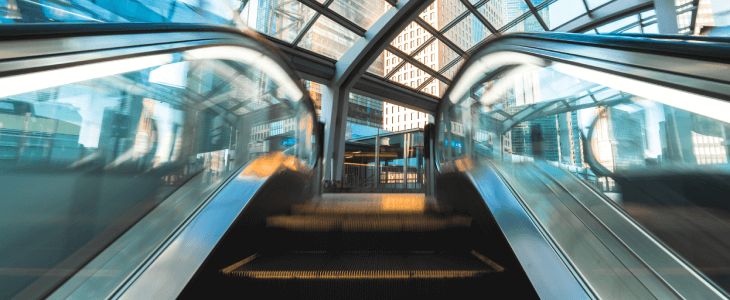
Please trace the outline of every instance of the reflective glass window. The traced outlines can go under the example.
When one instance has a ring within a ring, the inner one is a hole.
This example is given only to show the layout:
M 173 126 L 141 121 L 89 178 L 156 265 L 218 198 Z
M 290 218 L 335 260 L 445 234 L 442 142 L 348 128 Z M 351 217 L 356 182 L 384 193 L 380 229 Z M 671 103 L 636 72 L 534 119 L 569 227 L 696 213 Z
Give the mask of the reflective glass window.
M 573 174 L 568 177 L 582 180 L 646 230 L 652 234 L 715 284 L 726 290 L 730 289 L 726 280 L 730 239 L 725 233 L 730 229 L 726 217 L 730 212 L 723 203 L 730 171 L 730 118 L 726 113 L 730 106 L 724 101 L 637 82 L 632 86 L 607 75 L 585 68 L 553 62 L 549 67 L 523 65 L 492 78 L 449 100 L 453 104 L 440 115 L 438 153 L 443 169 L 464 170 L 470 159 L 489 160 L 518 164 L 523 168 L 504 167 L 506 174 L 539 180 L 539 176 L 514 173 L 531 168 L 552 172 L 545 166 L 552 165 Z M 514 183 L 523 195 L 534 195 L 543 203 L 553 195 L 545 185 L 524 180 Z M 690 269 L 653 269 L 661 276 L 693 276 Z M 594 270 L 595 262 L 575 265 L 587 274 Z M 548 228 L 549 234 L 558 242 L 561 238 L 559 232 Z M 538 214 L 544 224 L 550 224 L 554 217 Z M 568 186 L 568 180 L 564 177 L 559 186 Z M 575 249 L 565 249 L 569 257 Z M 573 195 L 579 200 L 587 195 Z M 564 241 L 574 241 L 572 236 Z
M 614 1 L 616 0 L 586 0 L 586 4 L 587 4 L 589 9 L 592 10 L 593 10 L 601 6 L 610 2 Z
M 0 86 L 9 87 L 0 92 L 0 198 L 4 200 L 0 214 L 0 228 L 7 229 L 0 237 L 0 269 L 17 271 L 4 272 L 0 278 L 0 299 L 38 293 L 36 282 L 41 276 L 53 274 L 54 280 L 64 280 L 112 243 L 149 212 L 168 200 L 195 194 L 198 205 L 207 197 L 200 193 L 213 190 L 254 158 L 269 155 L 269 159 L 289 162 L 292 167 L 311 167 L 314 163 L 312 136 L 314 117 L 305 104 L 301 90 L 284 72 L 267 57 L 253 65 L 227 60 L 197 59 L 207 55 L 208 50 L 195 49 L 180 53 L 138 57 L 27 74 L 24 81 L 14 81 L 13 77 L 0 77 Z M 100 270 L 92 276 L 116 276 L 119 270 Z M 269 171 L 253 168 L 251 174 L 265 175 Z M 241 57 L 254 55 L 249 51 L 241 50 Z M 180 192 L 182 185 L 190 189 Z
M 317 20 L 304 36 L 297 46 L 304 48 L 337 60 L 361 37 L 339 24 L 324 16 L 319 16 Z
M 486 5 L 482 6 L 488 9 L 480 9 L 480 11 L 487 21 L 495 26 L 495 28 L 500 29 L 519 17 L 530 11 L 529 6 L 522 0 L 508 0 L 498 4 L 497 1 L 489 1 Z M 494 4 L 490 6 L 489 2 L 494 2 Z
M 639 16 L 637 15 L 633 15 L 628 17 L 627 17 L 610 23 L 599 27 L 598 26 L 597 31 L 600 33 L 610 33 L 623 28 L 637 22 L 639 22 Z
M 307 25 L 315 16 L 316 12 L 307 6 L 297 1 L 280 2 L 274 1 L 248 1 L 248 3 L 241 12 L 240 15 L 243 22 L 256 31 L 272 36 L 287 42 L 292 42 L 306 29 Z
M 357 1 L 335 0 L 327 7 L 330 9 L 363 28 L 368 29 L 387 11 L 385 3 L 378 1 Z
M 530 15 L 529 17 L 506 30 L 506 32 L 544 32 L 545 30 L 534 15 Z
M 539 14 L 550 30 L 552 30 L 566 23 L 587 12 L 582 0 L 559 0 L 548 5 L 539 11 Z
M 0 23 L 15 23 L 88 22 L 138 22 L 169 23 L 198 23 L 228 25 L 235 26 L 240 11 L 244 2 L 219 0 L 203 0 L 194 2 L 174 0 L 142 0 L 131 2 L 109 1 L 70 1 L 54 0 L 38 1 L 16 0 L 8 0 L 0 2 Z

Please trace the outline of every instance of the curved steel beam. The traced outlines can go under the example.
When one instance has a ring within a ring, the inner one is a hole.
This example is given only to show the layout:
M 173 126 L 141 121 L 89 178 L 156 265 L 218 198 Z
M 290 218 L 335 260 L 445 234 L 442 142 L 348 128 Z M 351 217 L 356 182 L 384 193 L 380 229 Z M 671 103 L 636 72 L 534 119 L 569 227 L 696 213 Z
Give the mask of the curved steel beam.
M 400 0 L 365 32 L 365 36 L 357 40 L 355 44 L 340 58 L 336 65 L 336 74 L 332 81 L 332 86 L 342 87 L 347 89 L 353 86 L 355 83 L 400 32 L 416 18 L 418 17 L 421 12 L 433 2 L 433 0 L 428 1 L 414 0 Z

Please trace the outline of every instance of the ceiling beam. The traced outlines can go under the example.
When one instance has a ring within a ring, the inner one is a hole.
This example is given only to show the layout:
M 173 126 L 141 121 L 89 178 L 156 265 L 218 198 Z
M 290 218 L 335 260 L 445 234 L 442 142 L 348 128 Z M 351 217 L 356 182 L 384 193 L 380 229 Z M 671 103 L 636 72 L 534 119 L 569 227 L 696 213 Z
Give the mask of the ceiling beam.
M 434 114 L 436 113 L 440 99 L 432 95 L 412 90 L 401 85 L 375 76 L 370 74 L 364 74 L 356 84 L 352 88 L 352 92 L 382 101 L 393 103 L 419 111 Z
M 387 50 L 392 53 L 409 63 L 415 67 L 432 76 L 447 84 L 451 84 L 451 80 L 446 77 L 442 74 L 437 71 L 432 69 L 414 58 L 405 53 L 401 51 L 397 48 L 391 45 L 388 45 Z
M 358 39 L 355 43 L 340 59 L 336 64 L 336 74 L 331 83 L 333 87 L 351 88 L 390 44 L 394 38 L 420 14 L 434 0 L 401 0 L 395 3 L 397 5 L 386 11 L 367 31 L 364 37 Z

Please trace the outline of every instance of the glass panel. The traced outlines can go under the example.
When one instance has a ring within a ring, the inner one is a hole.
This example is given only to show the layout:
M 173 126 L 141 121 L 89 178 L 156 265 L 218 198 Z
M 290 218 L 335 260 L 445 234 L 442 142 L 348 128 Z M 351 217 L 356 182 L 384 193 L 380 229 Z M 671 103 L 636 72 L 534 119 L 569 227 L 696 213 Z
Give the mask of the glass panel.
M 184 184 L 194 190 L 213 190 L 246 163 L 261 155 L 276 152 L 279 158 L 296 157 L 294 166 L 313 165 L 315 157 L 311 142 L 314 120 L 311 110 L 303 105 L 302 94 L 293 82 L 276 82 L 267 75 L 267 71 L 237 62 L 216 60 L 187 60 L 170 63 L 177 57 L 195 57 L 197 49 L 185 52 L 104 62 L 105 66 L 89 65 L 88 70 L 57 69 L 53 71 L 63 82 L 44 81 L 37 91 L 29 86 L 24 93 L 5 90 L 0 102 L 0 199 L 4 200 L 0 214 L 0 228 L 7 229 L 0 237 L 0 269 L 13 271 L 0 273 L 0 298 L 6 299 L 36 291 L 24 290 L 45 274 L 54 274 L 59 282 L 71 275 Z M 118 270 L 100 270 L 93 276 L 109 276 Z M 6 86 L 8 78 L 0 78 L 0 85 Z M 130 66 L 139 66 L 137 71 L 115 71 L 130 70 Z M 280 68 L 268 62 L 270 69 Z M 227 112 L 237 110 L 238 117 Z M 263 58 L 260 65 L 268 64 Z M 88 75 L 98 75 L 90 80 Z
M 445 167 L 459 168 L 457 162 L 472 158 L 477 160 L 502 158 L 506 162 L 523 163 L 524 168 L 542 168 L 547 171 L 549 164 L 567 170 L 611 199 L 638 223 L 723 289 L 730 290 L 730 284 L 726 279 L 730 272 L 730 235 L 729 208 L 725 205 L 730 179 L 730 118 L 721 112 L 730 110 L 730 104 L 721 100 L 703 97 L 704 105 L 686 105 L 686 96 L 638 82 L 632 87 L 585 69 L 555 63 L 548 67 L 526 66 L 470 89 L 464 96 L 449 100 L 457 102 L 442 114 L 438 152 Z M 686 270 L 654 269 L 660 276 L 693 276 Z M 546 187 L 541 196 L 554 195 Z M 577 268 L 595 268 L 591 265 L 577 264 Z M 518 168 L 504 167 L 510 171 Z M 513 115 L 510 120 L 504 114 Z M 543 185 L 535 185 L 535 191 Z
M 304 86 L 309 93 L 309 97 L 312 99 L 315 111 L 317 116 L 321 116 L 322 88 L 322 84 L 306 80 L 302 80 Z
M 384 2 L 376 1 L 358 1 L 338 0 L 334 0 L 334 2 L 327 7 L 363 28 L 368 30 L 387 10 Z
M 381 53 L 372 64 L 368 67 L 367 72 L 368 72 L 379 77 L 381 77 L 385 76 L 386 72 L 385 71 L 385 54 Z
M 262 0 L 260 1 L 249 1 L 241 13 L 242 21 L 253 29 L 264 34 L 275 37 L 287 42 L 293 42 L 311 20 L 317 13 L 307 6 L 297 1 L 292 1 Z
M 301 47 L 337 60 L 361 37 L 328 18 L 324 16 L 319 16 L 317 20 L 304 36 L 297 46 Z
M 467 9 L 460 1 L 456 0 L 448 0 L 446 1 L 433 2 L 437 4 L 432 10 L 429 6 L 429 12 L 428 19 L 423 19 L 429 22 L 435 22 L 436 24 L 431 26 L 439 30 L 451 22 L 463 13 L 467 11 Z
M 444 76 L 450 79 L 453 79 L 456 75 L 461 66 L 463 65 L 464 61 L 465 60 L 460 60 L 460 61 L 451 67 L 443 73 Z
M 500 29 L 505 26 L 512 21 L 530 11 L 528 5 L 522 0 L 511 0 L 500 3 L 496 0 L 492 10 L 488 11 L 482 11 L 482 13 L 489 22 L 493 24 L 501 24 L 503 25 L 495 28 Z
M 653 9 L 648 11 L 640 13 L 641 19 L 648 19 L 648 18 L 656 16 L 656 11 Z
M 431 94 L 437 97 L 441 97 L 445 92 L 448 87 L 448 84 L 442 82 L 438 79 L 434 79 L 430 85 L 429 83 L 429 87 L 431 87 L 432 92 Z
M 633 15 L 613 22 L 602 26 L 597 28 L 598 33 L 610 33 L 636 22 L 639 22 L 639 18 L 638 15 Z
M 419 16 L 422 20 L 426 21 L 430 26 L 437 29 L 437 30 L 440 29 L 438 20 L 440 19 L 437 11 L 435 2 L 434 2 L 422 12 Z
M 651 34 L 659 34 L 658 25 L 657 23 L 650 25 L 643 28 L 644 33 Z
M 353 93 L 351 92 L 348 107 L 348 128 L 346 135 L 346 140 L 356 139 L 369 136 L 375 136 L 378 128 L 383 128 L 385 115 L 383 102 L 369 97 Z
M 423 82 L 424 75 L 425 73 L 421 70 L 417 68 L 409 63 L 404 63 L 406 64 L 393 75 L 389 80 L 396 82 L 414 89 L 418 87 L 418 82 Z
M 616 0 L 586 0 L 587 5 L 590 10 L 593 10 L 607 3 L 615 1 Z
M 491 32 L 476 18 L 473 15 L 469 14 L 466 18 L 443 34 L 463 50 L 465 51 L 469 49 L 479 42 L 488 37 L 491 36 Z
M 428 82 L 429 84 L 428 84 L 421 89 L 421 92 L 434 95 L 432 93 L 431 84 L 430 84 L 432 81 L 433 83 L 433 76 L 428 76 L 430 77 L 425 78 L 424 83 L 427 82 Z
M 620 33 L 642 33 L 641 28 L 640 26 L 636 26 L 634 27 L 623 31 Z
M 403 60 L 401 58 L 386 50 L 384 50 L 382 55 L 384 60 L 384 68 L 382 71 L 382 75 L 379 76 L 384 76 L 388 74 L 395 68 L 399 66 Z M 368 70 L 372 70 L 372 66 L 368 69 Z
M 688 28 L 686 30 L 688 33 L 689 31 L 688 27 L 691 25 L 691 21 L 693 16 L 693 11 L 689 11 L 676 16 L 678 17 L 677 18 L 678 26 L 680 29 L 680 34 L 685 33 L 681 30 L 684 28 Z
M 41 1 L 9 0 L 0 2 L 0 11 L 5 11 L 0 16 L 0 23 L 39 23 L 62 22 L 144 22 L 167 23 L 199 23 L 235 26 L 241 2 L 231 2 L 233 9 L 226 0 L 207 0 L 195 1 L 194 5 L 191 1 L 165 0 L 140 0 L 132 2 L 108 1 L 74 1 L 52 0 Z
M 435 40 L 428 45 L 428 46 L 418 53 L 414 55 L 414 58 L 425 65 L 434 70 L 438 72 L 438 67 L 439 63 L 438 58 L 439 51 L 438 46 L 439 41 Z
M 391 43 L 391 45 L 399 49 L 403 52 L 409 55 L 422 44 L 431 37 L 431 34 L 424 30 L 421 26 L 414 22 L 411 22 Z
M 520 22 L 514 26 L 508 29 L 506 32 L 544 32 L 544 29 L 537 19 L 536 19 L 534 15 L 530 15 L 528 18 Z
M 543 20 L 547 25 L 550 30 L 552 30 L 562 25 L 587 12 L 582 0 L 560 0 L 546 6 L 546 7 L 540 10 L 539 13 Z

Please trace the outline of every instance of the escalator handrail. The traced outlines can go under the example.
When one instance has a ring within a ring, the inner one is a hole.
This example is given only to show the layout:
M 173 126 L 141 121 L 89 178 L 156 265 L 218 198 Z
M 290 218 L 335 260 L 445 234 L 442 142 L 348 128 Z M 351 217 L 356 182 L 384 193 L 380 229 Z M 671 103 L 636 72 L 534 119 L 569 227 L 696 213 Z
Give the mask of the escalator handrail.
M 462 94 L 450 99 L 460 80 L 472 85 L 477 78 L 463 79 L 474 63 L 487 55 L 502 52 L 508 52 L 535 57 L 537 61 L 543 60 L 546 66 L 555 61 L 618 76 L 723 100 L 730 101 L 730 75 L 717 69 L 727 70 L 730 60 L 726 54 L 730 48 L 730 39 L 695 39 L 697 43 L 669 37 L 603 36 L 554 33 L 534 34 L 519 33 L 509 34 L 490 40 L 474 51 L 472 56 L 461 68 L 454 78 L 454 82 L 447 90 L 439 108 L 439 112 L 436 118 L 438 126 L 437 135 L 444 135 L 443 128 L 448 128 L 449 117 L 445 115 L 449 108 L 461 99 Z M 697 286 L 708 286 L 708 292 L 720 298 L 725 296 L 698 277 Z M 446 161 L 442 164 L 440 155 L 436 155 L 438 170 L 444 172 L 454 171 L 454 168 L 441 168 L 451 162 Z M 493 67 L 502 67 L 506 65 L 518 65 L 523 63 L 516 60 L 513 62 L 497 62 Z M 489 70 L 477 70 L 483 75 L 493 78 L 500 74 L 489 74 Z M 698 64 L 712 65 L 716 67 L 714 72 Z M 695 293 L 685 289 L 683 295 Z M 672 289 L 679 281 L 673 280 Z M 460 87 L 459 94 L 465 87 Z

